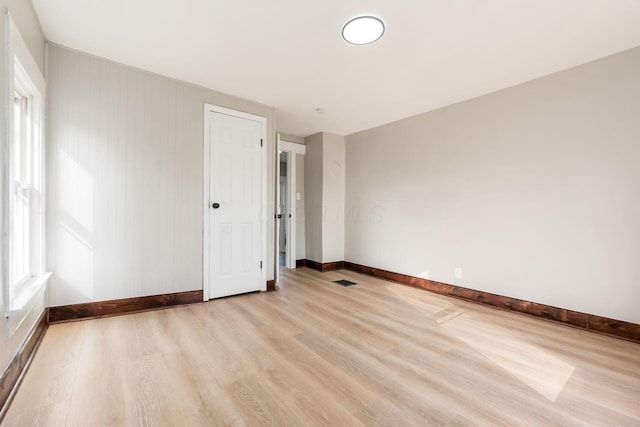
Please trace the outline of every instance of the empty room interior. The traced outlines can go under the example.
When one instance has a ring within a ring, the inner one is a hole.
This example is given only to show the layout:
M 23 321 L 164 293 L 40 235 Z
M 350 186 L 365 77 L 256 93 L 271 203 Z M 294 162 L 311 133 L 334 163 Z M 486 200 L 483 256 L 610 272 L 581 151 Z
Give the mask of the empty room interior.
M 327 0 L 227 0 L 0 0 L 1 73 L 0 134 L 0 426 L 8 426 L 565 426 L 640 426 L 640 2 L 636 0 Z

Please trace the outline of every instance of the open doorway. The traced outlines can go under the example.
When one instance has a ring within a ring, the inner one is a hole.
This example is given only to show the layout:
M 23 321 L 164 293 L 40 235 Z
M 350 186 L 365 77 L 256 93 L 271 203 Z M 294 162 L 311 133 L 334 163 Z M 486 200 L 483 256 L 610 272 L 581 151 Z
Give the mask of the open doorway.
M 278 278 L 279 268 L 296 268 L 298 260 L 305 259 L 304 248 L 305 244 L 304 221 L 304 155 L 307 149 L 303 144 L 283 141 L 278 134 L 277 143 L 277 160 L 276 205 L 277 209 L 276 220 L 276 282 Z
M 279 238 L 278 259 L 279 267 L 287 267 L 287 262 L 288 254 L 291 250 L 290 246 L 290 231 L 288 226 L 290 221 L 291 215 L 289 191 L 291 186 L 289 181 L 290 175 L 289 167 L 290 165 L 290 157 L 291 153 L 287 151 L 279 151 L 280 173 L 279 178 L 280 200 L 279 208 L 280 214 L 278 219 L 279 223 Z

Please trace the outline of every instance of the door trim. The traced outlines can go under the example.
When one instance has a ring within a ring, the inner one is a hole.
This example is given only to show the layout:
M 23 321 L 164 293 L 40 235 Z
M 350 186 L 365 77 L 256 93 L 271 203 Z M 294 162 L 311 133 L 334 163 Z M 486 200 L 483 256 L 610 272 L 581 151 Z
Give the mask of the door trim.
M 288 219 L 289 243 L 286 254 L 285 267 L 292 269 L 296 268 L 296 229 L 295 224 L 297 221 L 296 198 L 295 194 L 297 191 L 298 185 L 296 177 L 296 154 L 306 155 L 306 146 L 302 144 L 290 142 L 282 139 L 278 132 L 276 142 L 277 145 L 276 150 L 276 206 L 275 213 L 280 215 L 280 204 L 281 198 L 279 181 L 280 171 L 280 166 L 279 155 L 281 151 L 289 153 L 288 172 L 287 176 L 289 187 L 289 210 L 292 217 Z M 274 268 L 276 283 L 279 279 L 279 254 L 280 222 L 275 217 L 275 237 L 274 242 L 275 258 Z
M 210 244 L 209 239 L 210 221 L 209 217 L 210 203 L 209 195 L 210 173 L 210 150 L 211 150 L 209 113 L 212 112 L 255 121 L 261 123 L 261 138 L 263 142 L 261 152 L 261 216 L 260 220 L 261 234 L 261 251 L 262 267 L 260 277 L 260 290 L 266 291 L 267 247 L 266 249 L 267 235 L 267 165 L 267 121 L 265 117 L 239 111 L 211 104 L 204 103 L 204 128 L 203 144 L 204 152 L 203 160 L 204 166 L 203 211 L 203 301 L 208 301 L 210 292 Z

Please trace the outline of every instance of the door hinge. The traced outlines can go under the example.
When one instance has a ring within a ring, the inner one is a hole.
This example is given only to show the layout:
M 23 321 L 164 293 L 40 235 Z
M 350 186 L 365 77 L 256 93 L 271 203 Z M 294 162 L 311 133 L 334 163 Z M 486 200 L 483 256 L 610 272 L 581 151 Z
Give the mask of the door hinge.
M 260 139 L 260 146 L 263 147 L 263 139 Z
M 263 267 L 263 263 L 264 262 L 260 261 L 260 269 L 264 268 Z

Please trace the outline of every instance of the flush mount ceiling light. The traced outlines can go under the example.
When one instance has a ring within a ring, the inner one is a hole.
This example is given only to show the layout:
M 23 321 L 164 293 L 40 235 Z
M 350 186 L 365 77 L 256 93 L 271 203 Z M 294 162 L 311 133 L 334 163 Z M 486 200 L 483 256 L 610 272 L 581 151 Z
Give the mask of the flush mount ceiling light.
M 383 34 L 385 30 L 384 23 L 378 18 L 371 16 L 359 16 L 348 21 L 342 28 L 342 36 L 349 43 L 357 45 L 363 45 L 372 43 L 378 40 Z

